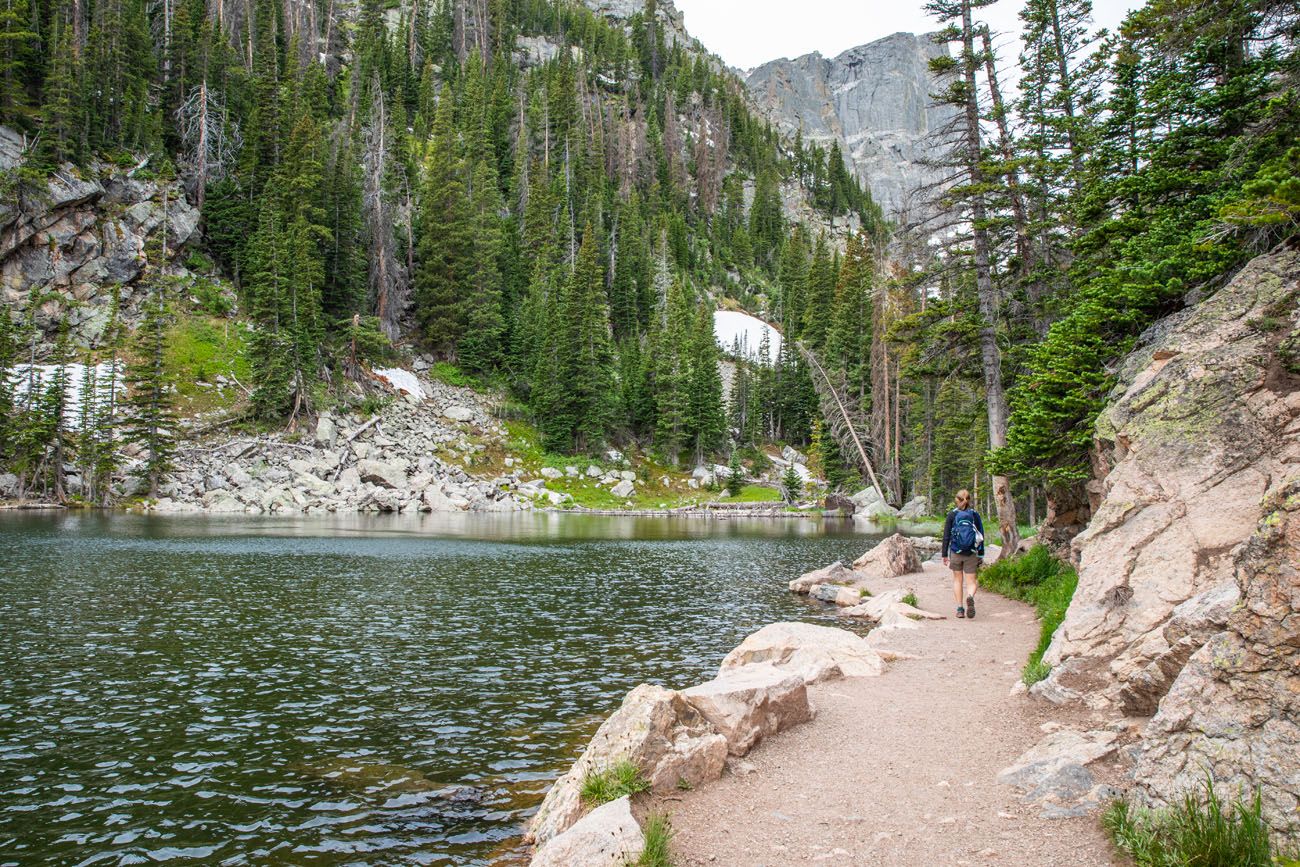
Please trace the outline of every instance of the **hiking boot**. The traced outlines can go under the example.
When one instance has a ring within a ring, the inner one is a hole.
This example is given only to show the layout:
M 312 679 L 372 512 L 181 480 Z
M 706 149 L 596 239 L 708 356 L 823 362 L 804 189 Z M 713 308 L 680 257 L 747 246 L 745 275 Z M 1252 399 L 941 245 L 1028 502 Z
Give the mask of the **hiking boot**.
M 956 615 L 957 619 L 964 619 L 966 616 L 966 610 L 963 606 L 958 606 Z
M 969 619 L 974 619 L 976 614 L 974 597 L 969 595 L 966 600 L 966 617 Z

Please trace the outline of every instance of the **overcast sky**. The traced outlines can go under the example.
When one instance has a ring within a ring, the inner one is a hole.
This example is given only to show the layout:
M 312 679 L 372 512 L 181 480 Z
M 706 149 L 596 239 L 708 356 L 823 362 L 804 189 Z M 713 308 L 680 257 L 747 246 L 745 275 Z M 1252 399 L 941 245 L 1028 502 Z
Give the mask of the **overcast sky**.
M 732 66 L 744 70 L 781 57 L 792 58 L 815 51 L 831 58 L 842 51 L 900 31 L 927 32 L 936 29 L 935 21 L 923 12 L 923 0 L 740 0 L 675 0 L 676 6 L 684 13 L 688 31 Z M 1004 0 L 977 13 L 1006 38 L 1019 32 L 1018 12 L 1024 0 Z M 1099 25 L 1114 28 L 1128 10 L 1139 6 L 1143 0 L 1094 0 L 1094 17 Z M 1014 60 L 1015 51 L 1002 50 L 1004 64 Z

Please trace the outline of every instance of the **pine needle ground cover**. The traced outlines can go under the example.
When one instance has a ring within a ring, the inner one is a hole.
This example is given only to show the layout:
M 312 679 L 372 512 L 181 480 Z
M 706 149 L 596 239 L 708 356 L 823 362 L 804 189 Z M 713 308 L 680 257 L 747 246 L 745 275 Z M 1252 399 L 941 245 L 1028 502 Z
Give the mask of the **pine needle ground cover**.
M 1041 661 L 1054 633 L 1063 620 L 1077 585 L 1078 575 L 1073 568 L 1054 557 L 1045 546 L 1037 545 L 1024 555 L 995 563 L 982 571 L 979 578 L 981 588 L 1033 605 L 1041 622 L 1040 639 L 1023 670 L 1022 676 L 1026 684 L 1032 684 L 1045 679 L 1051 668 Z

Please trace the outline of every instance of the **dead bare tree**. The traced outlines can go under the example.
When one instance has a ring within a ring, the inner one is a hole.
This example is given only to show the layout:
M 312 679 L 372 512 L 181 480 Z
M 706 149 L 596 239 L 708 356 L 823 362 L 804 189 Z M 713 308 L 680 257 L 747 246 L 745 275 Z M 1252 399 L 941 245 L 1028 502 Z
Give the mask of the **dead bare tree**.
M 364 167 L 363 208 L 368 240 L 368 289 L 383 330 L 393 341 L 399 338 L 401 320 L 409 303 L 409 277 L 398 261 L 394 236 L 395 215 L 388 180 L 393 144 L 386 101 L 377 73 L 372 83 L 371 114 L 364 132 L 365 149 L 363 161 Z
M 242 138 L 237 124 L 231 119 L 221 96 L 209 88 L 205 80 L 195 86 L 177 110 L 176 115 L 186 156 L 186 161 L 191 170 L 192 194 L 197 207 L 202 208 L 206 184 L 221 178 L 233 163 L 242 145 Z

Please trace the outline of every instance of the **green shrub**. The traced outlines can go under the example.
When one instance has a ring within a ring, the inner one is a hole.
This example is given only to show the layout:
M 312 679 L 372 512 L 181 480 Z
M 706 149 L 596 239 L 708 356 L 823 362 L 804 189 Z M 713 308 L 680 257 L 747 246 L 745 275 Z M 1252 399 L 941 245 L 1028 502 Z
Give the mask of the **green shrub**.
M 642 830 L 645 842 L 642 853 L 634 863 L 634 867 L 671 867 L 671 863 L 669 848 L 673 832 L 666 815 L 659 813 L 653 813 L 647 817 Z
M 1078 576 L 1074 569 L 1053 556 L 1045 546 L 1038 545 L 1022 556 L 996 562 L 980 574 L 980 587 L 1035 606 L 1041 625 L 1039 642 L 1022 671 L 1022 680 L 1030 685 L 1046 678 L 1051 669 L 1041 661 L 1054 633 L 1064 618 L 1077 584 Z
M 1103 825 L 1118 848 L 1131 856 L 1138 867 L 1273 867 L 1275 855 L 1269 837 L 1269 829 L 1263 820 L 1259 792 L 1249 804 L 1236 799 L 1231 805 L 1219 801 L 1207 777 L 1203 796 L 1189 792 L 1178 805 L 1155 811 L 1132 807 L 1121 799 L 1113 802 L 1102 817 Z
M 644 791 L 649 788 L 649 783 L 635 764 L 628 760 L 621 760 L 602 772 L 589 772 L 583 779 L 580 797 L 584 804 L 594 807 L 616 800 L 621 797 Z
M 919 608 L 918 600 L 914 593 L 908 592 L 901 600 L 902 603 L 910 606 Z
M 455 365 L 448 362 L 436 362 L 428 373 L 430 377 L 450 386 L 472 388 L 477 384 L 474 378 L 467 374 Z

